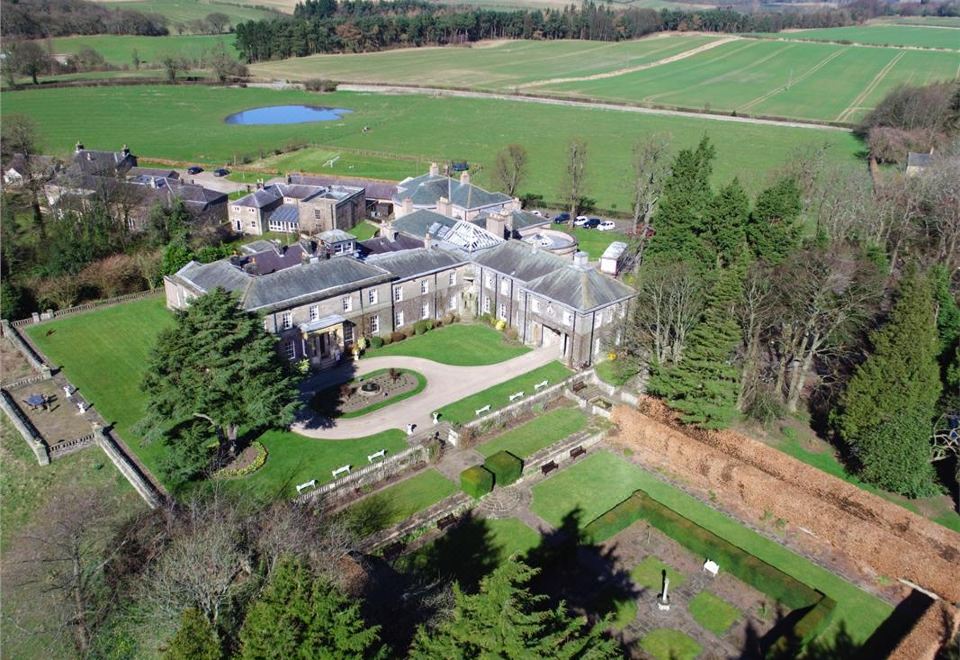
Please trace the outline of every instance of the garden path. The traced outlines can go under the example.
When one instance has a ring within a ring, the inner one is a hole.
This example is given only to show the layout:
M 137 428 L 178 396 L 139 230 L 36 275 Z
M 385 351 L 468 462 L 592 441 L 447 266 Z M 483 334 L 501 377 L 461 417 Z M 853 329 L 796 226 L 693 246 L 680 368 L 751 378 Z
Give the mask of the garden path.
M 348 419 L 333 419 L 312 415 L 297 420 L 291 427 L 292 432 L 309 437 L 324 439 L 347 439 L 368 436 L 390 429 L 405 428 L 407 424 L 415 424 L 419 431 L 432 425 L 432 411 L 547 364 L 559 357 L 557 347 L 545 346 L 498 364 L 465 367 L 442 364 L 428 359 L 405 356 L 378 357 L 364 359 L 337 370 L 322 374 L 309 382 L 309 390 L 303 394 L 308 399 L 311 393 L 379 369 L 402 368 L 417 371 L 427 379 L 427 387 L 419 394 L 360 417 Z

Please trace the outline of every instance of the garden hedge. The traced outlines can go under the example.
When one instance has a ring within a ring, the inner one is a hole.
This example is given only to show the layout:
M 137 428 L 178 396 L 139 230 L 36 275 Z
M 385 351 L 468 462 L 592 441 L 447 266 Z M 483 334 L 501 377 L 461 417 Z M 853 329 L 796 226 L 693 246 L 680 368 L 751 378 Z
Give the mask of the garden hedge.
M 477 465 L 466 469 L 462 471 L 460 476 L 461 488 L 466 494 L 470 495 L 476 499 L 480 498 L 493 490 L 495 478 L 493 473 L 486 469 L 481 465 Z
M 495 485 L 501 487 L 509 485 L 518 480 L 522 474 L 523 468 L 523 460 L 511 453 L 505 450 L 501 450 L 488 457 L 482 466 L 495 476 Z
M 671 538 L 679 542 L 696 555 L 716 561 L 721 568 L 791 609 L 807 608 L 821 600 L 822 594 L 767 563 L 716 535 L 649 497 L 645 492 L 637 491 L 629 498 L 589 523 L 584 530 L 587 537 L 596 544 L 605 540 L 642 518 Z

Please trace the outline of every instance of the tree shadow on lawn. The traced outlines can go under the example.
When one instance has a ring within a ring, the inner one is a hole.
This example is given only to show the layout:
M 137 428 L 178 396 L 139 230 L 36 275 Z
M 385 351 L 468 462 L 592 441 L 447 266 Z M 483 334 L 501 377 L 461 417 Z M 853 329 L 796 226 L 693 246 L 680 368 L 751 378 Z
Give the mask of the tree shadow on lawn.
M 354 379 L 357 371 L 356 362 L 351 359 L 345 359 L 333 369 L 328 369 L 312 375 L 300 383 L 299 387 L 302 407 L 296 413 L 295 421 L 303 425 L 305 429 L 325 429 L 335 427 L 336 419 L 343 414 L 340 408 L 342 404 L 340 388 Z
M 817 638 L 804 645 L 795 633 L 794 628 L 798 617 L 794 616 L 798 611 L 802 617 L 810 608 L 804 608 L 788 612 L 778 608 L 774 625 L 767 633 L 761 634 L 754 626 L 752 621 L 748 621 L 745 634 L 745 641 L 739 660 L 793 660 L 801 656 L 810 660 L 853 660 L 886 657 L 893 647 L 888 648 L 886 653 L 875 655 L 868 653 L 865 646 L 855 641 L 847 630 L 845 622 L 841 622 L 833 639 L 825 639 Z M 776 643 L 784 638 L 780 644 Z

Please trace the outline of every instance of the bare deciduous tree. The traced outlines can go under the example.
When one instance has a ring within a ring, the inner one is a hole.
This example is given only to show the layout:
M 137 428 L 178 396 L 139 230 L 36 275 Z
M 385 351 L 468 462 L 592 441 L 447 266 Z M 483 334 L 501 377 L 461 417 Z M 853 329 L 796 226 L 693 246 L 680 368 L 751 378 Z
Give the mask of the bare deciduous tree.
M 525 178 L 527 171 L 528 155 L 526 150 L 521 144 L 509 144 L 497 154 L 494 166 L 493 177 L 499 188 L 509 195 L 514 196 Z
M 762 372 L 763 351 L 762 342 L 764 331 L 771 319 L 771 312 L 774 307 L 769 267 L 761 262 L 755 264 L 748 273 L 743 284 L 743 294 L 736 310 L 740 324 L 744 342 L 740 386 L 737 403 L 738 410 L 744 412 L 756 394 Z
M 568 145 L 566 156 L 566 167 L 565 188 L 562 194 L 572 215 L 576 214 L 580 207 L 585 191 L 587 152 L 587 145 L 584 139 L 579 137 L 574 137 Z
M 661 134 L 655 134 L 635 143 L 633 151 L 633 219 L 632 228 L 635 233 L 641 228 L 641 236 L 645 237 L 662 190 L 664 182 L 669 171 L 668 151 L 670 138 Z M 641 245 L 641 256 L 643 247 L 645 240 Z

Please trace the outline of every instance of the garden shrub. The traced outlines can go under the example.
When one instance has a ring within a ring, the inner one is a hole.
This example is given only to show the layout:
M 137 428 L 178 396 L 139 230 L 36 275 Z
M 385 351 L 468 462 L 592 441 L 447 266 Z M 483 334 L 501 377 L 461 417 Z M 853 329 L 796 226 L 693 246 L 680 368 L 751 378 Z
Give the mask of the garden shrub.
M 268 454 L 266 447 L 260 441 L 254 441 L 251 446 L 256 449 L 257 454 L 253 462 L 243 468 L 237 469 L 224 468 L 217 472 L 216 476 L 224 478 L 239 478 L 251 474 L 259 469 L 265 464 Z
M 461 472 L 460 478 L 461 482 L 461 489 L 467 494 L 478 499 L 492 491 L 494 486 L 494 475 L 482 466 L 478 465 L 468 468 Z
M 378 336 L 374 336 L 369 339 L 369 343 L 370 347 L 374 349 L 381 348 L 384 344 L 384 339 Z
M 505 330 L 505 335 L 509 340 L 513 341 L 517 341 L 519 337 L 519 331 L 514 327 L 510 327 Z
M 415 335 L 415 330 L 414 326 L 408 326 L 402 330 L 403 338 L 409 338 Z
M 400 331 L 393 331 L 390 336 L 392 342 L 394 343 L 402 341 L 408 336 Z
M 416 322 L 413 327 L 414 333 L 417 335 L 421 335 L 433 329 L 433 321 L 428 319 L 424 319 Z
M 504 449 L 488 457 L 482 466 L 495 476 L 495 485 L 501 487 L 509 485 L 518 480 L 522 474 L 523 468 L 523 460 Z
M 392 343 L 392 337 L 389 335 L 387 335 L 381 338 L 381 339 L 384 346 L 389 345 Z
M 792 609 L 797 609 L 810 606 L 820 600 L 821 595 L 813 589 L 776 568 L 716 535 L 649 497 L 640 490 L 629 498 L 589 523 L 584 530 L 586 536 L 594 543 L 602 542 L 642 518 L 668 536 L 679 542 L 696 555 L 716 561 L 722 569 Z
M 455 322 L 455 314 L 449 312 L 444 315 L 442 319 L 443 325 L 449 325 Z
M 506 326 L 506 322 L 502 319 L 497 319 L 494 326 L 498 331 L 502 331 L 504 330 Z

